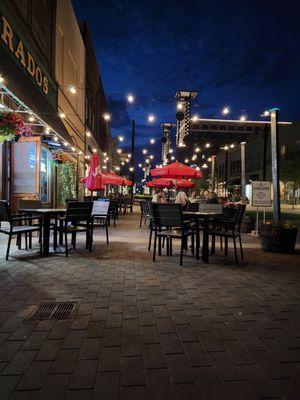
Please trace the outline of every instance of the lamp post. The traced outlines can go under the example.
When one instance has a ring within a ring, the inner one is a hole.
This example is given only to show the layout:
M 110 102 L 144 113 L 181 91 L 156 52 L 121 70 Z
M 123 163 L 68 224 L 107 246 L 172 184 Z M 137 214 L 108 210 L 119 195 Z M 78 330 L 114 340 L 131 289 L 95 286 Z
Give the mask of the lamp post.
M 273 195 L 273 217 L 275 221 L 280 221 L 281 217 L 280 202 L 280 198 L 279 175 L 279 152 L 278 139 L 279 139 L 278 122 L 279 109 L 275 108 L 270 110 L 271 130 L 271 157 L 272 173 Z
M 247 204 L 246 203 L 246 178 L 245 173 L 246 169 L 245 160 L 245 150 L 246 142 L 241 142 L 240 146 L 241 156 L 241 181 L 242 199 L 243 203 Z
M 216 155 L 212 155 L 214 156 L 211 156 L 211 183 L 212 191 L 215 191 L 215 174 L 216 170 L 215 172 L 216 166 L 215 167 L 216 159 Z

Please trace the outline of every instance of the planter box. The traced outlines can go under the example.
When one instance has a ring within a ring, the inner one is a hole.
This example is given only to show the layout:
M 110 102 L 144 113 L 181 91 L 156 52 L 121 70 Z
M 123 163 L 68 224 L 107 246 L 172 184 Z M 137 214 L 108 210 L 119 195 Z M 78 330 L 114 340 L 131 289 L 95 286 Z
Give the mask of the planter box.
M 272 252 L 285 253 L 294 253 L 295 249 L 297 234 L 297 227 L 289 228 L 275 227 L 271 225 L 265 225 L 260 228 L 261 243 L 263 250 Z

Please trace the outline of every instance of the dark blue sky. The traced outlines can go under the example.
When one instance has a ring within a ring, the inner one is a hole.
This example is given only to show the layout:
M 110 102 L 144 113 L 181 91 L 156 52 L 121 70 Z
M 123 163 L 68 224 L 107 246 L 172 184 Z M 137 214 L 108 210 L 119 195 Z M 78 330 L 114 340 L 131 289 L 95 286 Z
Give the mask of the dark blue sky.
M 130 118 L 135 117 L 138 123 L 138 144 L 147 143 L 148 138 L 153 136 L 160 137 L 160 122 L 175 121 L 176 103 L 174 97 L 175 92 L 180 89 L 198 90 L 199 94 L 193 107 L 194 111 L 203 117 L 219 116 L 223 105 L 229 105 L 232 110 L 231 117 L 238 118 L 242 113 L 255 120 L 264 109 L 276 106 L 281 108 L 281 119 L 300 119 L 300 1 L 238 0 L 200 0 L 196 1 L 144 0 L 73 0 L 78 20 L 85 19 L 89 21 L 102 79 L 112 115 L 112 130 L 114 134 L 123 133 L 129 137 L 129 129 Z M 123 98 L 130 92 L 136 96 L 137 102 L 128 108 Z M 150 112 L 158 116 L 154 127 L 149 127 L 146 118 Z

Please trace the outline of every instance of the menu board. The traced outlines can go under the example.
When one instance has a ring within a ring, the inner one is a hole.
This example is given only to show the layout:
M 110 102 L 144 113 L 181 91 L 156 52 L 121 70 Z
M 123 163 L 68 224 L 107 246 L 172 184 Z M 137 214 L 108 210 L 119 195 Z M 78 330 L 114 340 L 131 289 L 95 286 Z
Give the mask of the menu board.
M 252 206 L 261 207 L 267 207 L 271 206 L 271 186 L 269 181 L 252 181 Z

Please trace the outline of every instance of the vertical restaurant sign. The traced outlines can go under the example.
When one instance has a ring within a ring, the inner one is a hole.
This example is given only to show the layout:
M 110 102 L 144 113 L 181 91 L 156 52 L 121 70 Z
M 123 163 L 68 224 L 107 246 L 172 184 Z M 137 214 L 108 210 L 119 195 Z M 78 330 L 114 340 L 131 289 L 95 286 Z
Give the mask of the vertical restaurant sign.
M 56 94 L 53 102 L 53 96 L 49 91 L 49 87 L 51 87 L 57 92 L 56 84 L 46 71 L 42 64 L 34 54 L 25 42 L 25 40 L 20 38 L 19 33 L 16 32 L 12 23 L 6 15 L 0 10 L 0 46 L 5 49 L 19 66 L 21 68 L 22 68 L 31 80 L 39 89 L 51 104 L 55 105 L 56 99 Z
M 261 207 L 267 207 L 271 206 L 271 186 L 269 181 L 252 181 L 252 206 Z

